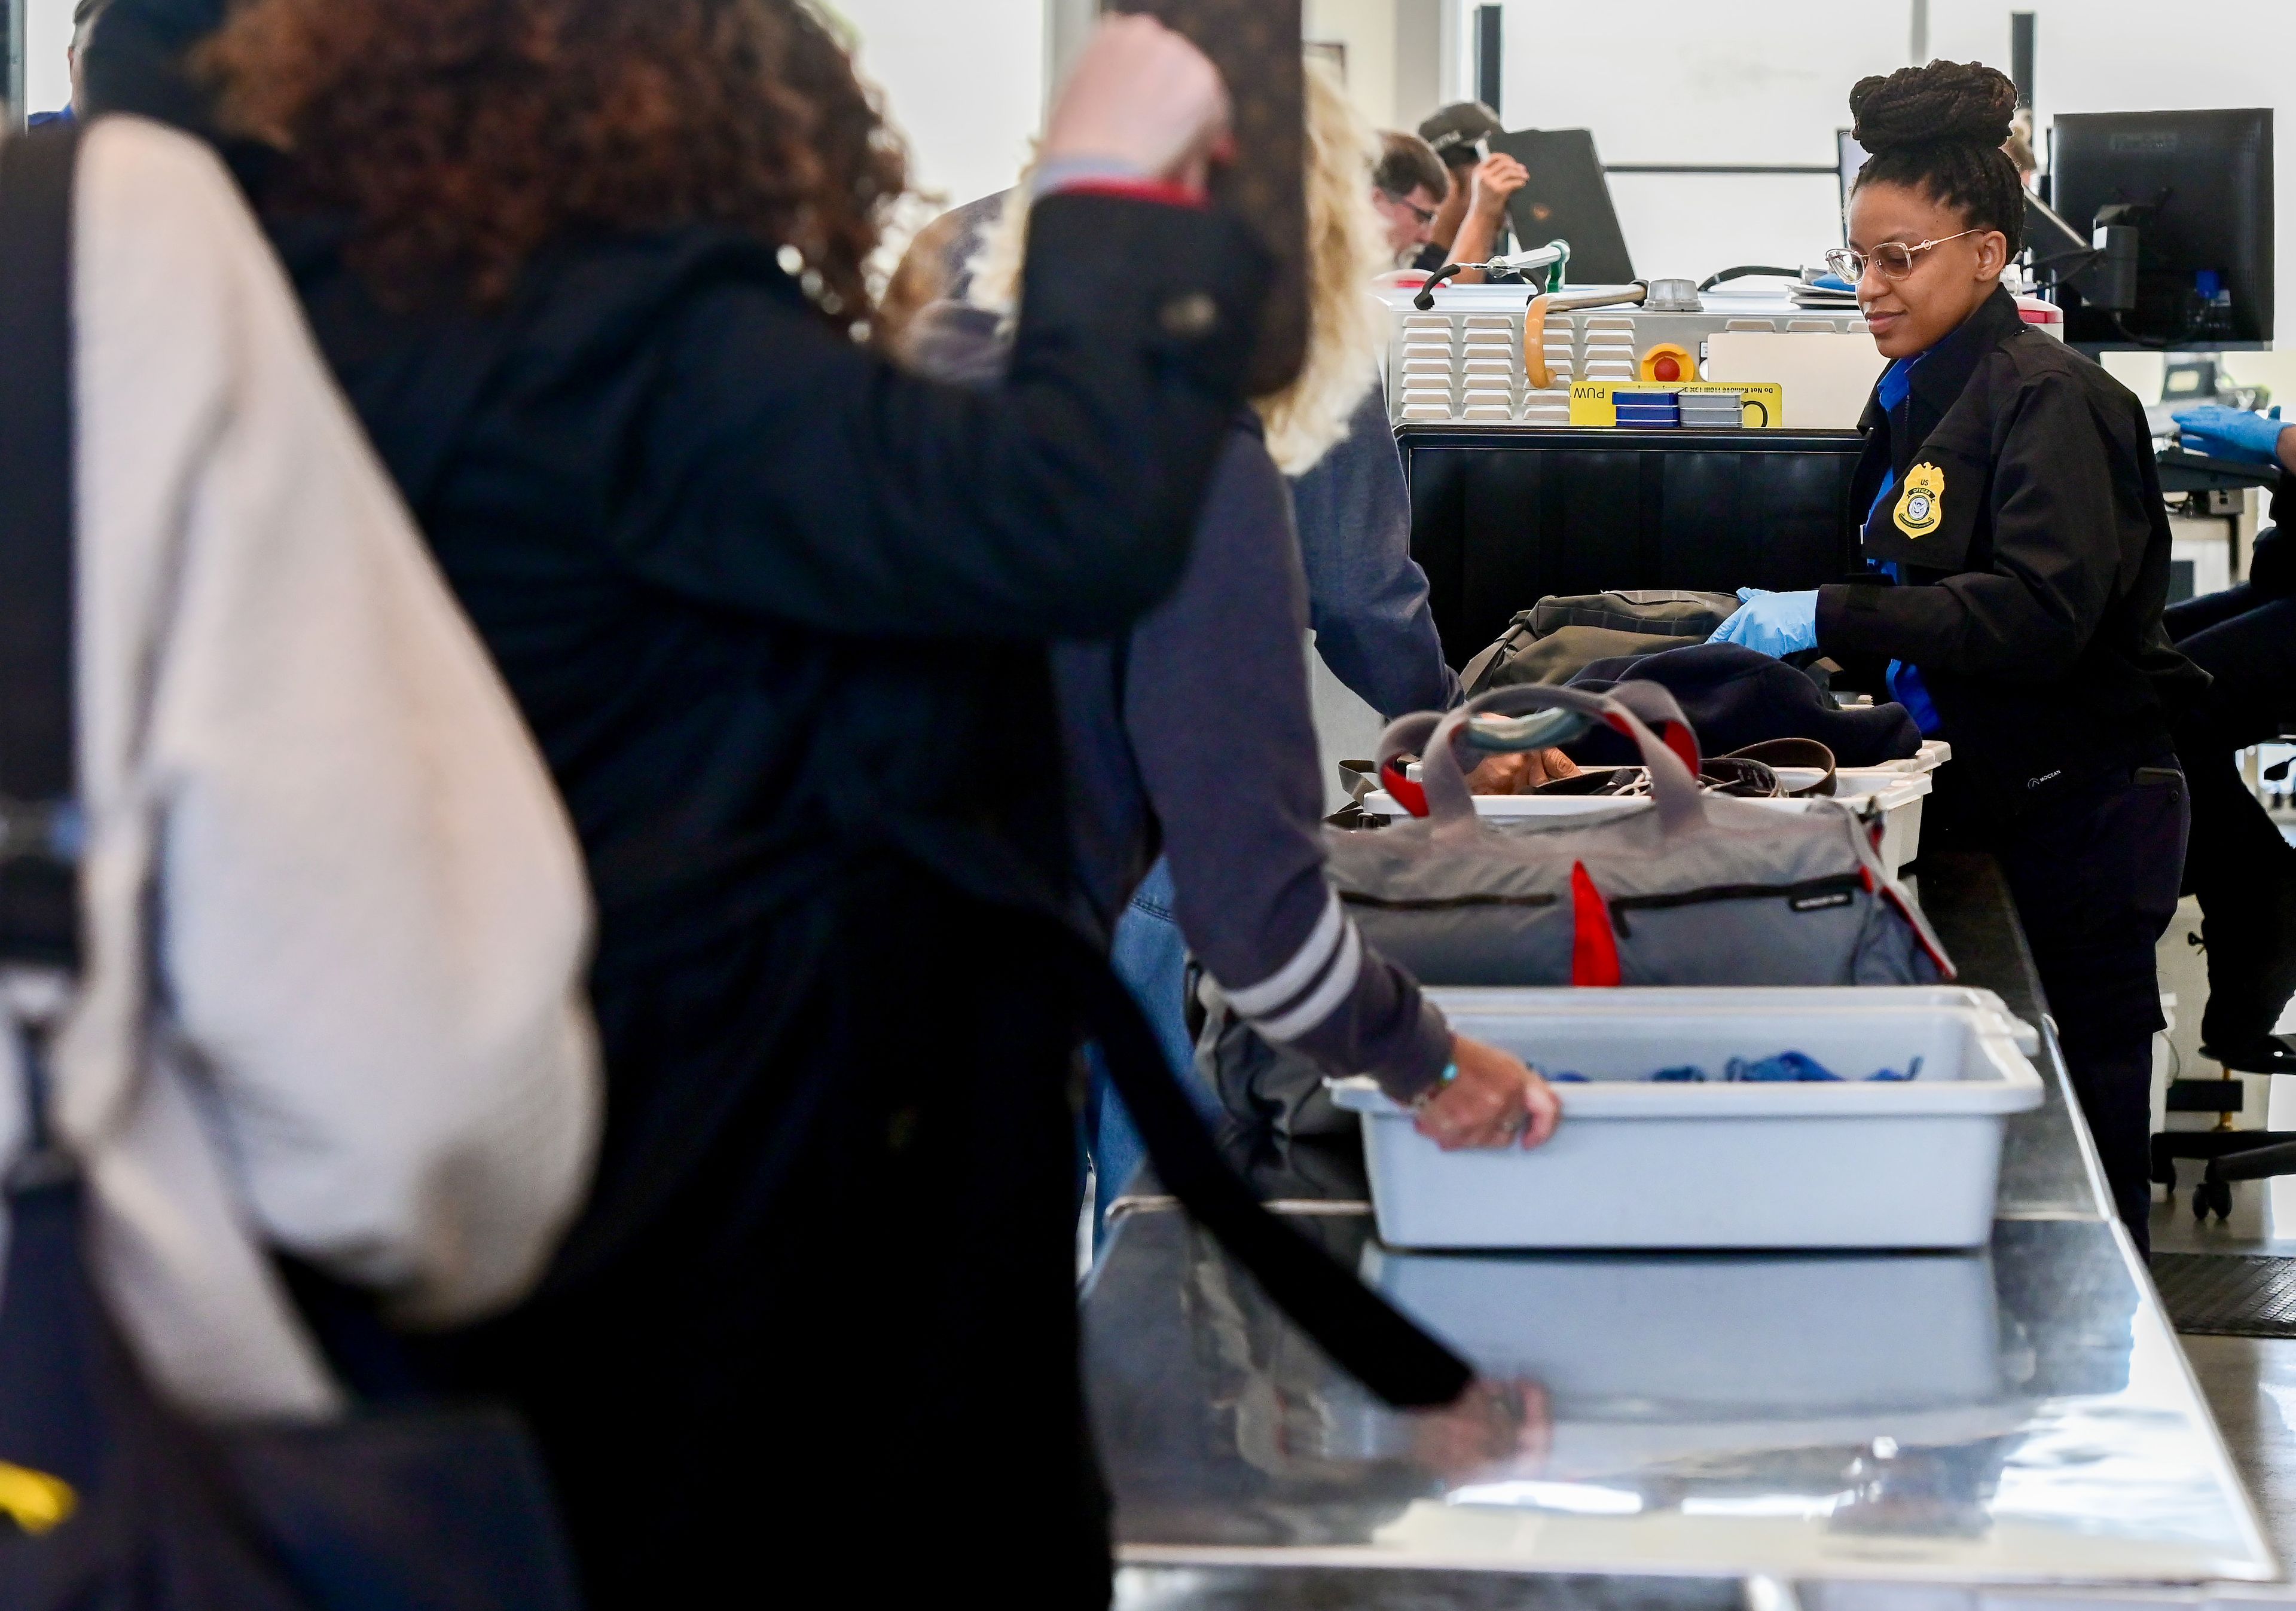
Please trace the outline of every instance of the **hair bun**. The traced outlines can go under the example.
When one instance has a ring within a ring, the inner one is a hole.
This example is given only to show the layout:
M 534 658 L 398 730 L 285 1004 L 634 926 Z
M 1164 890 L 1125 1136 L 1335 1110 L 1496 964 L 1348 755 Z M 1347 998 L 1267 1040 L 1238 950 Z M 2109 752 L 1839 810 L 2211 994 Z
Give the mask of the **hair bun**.
M 1962 143 L 1997 148 L 2009 138 L 2017 105 L 2016 87 L 2006 75 L 1982 64 L 1935 61 L 1924 67 L 1901 69 L 1885 77 L 1870 77 L 1858 82 L 1849 95 L 1856 142 L 1870 154 L 1917 144 Z

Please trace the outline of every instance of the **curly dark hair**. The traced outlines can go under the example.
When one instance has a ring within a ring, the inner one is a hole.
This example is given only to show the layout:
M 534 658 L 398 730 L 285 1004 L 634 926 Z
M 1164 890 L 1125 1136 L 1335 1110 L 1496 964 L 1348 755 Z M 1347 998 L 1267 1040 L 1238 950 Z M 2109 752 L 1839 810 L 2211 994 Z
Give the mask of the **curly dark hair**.
M 377 292 L 398 303 L 447 288 L 485 306 L 505 298 L 533 253 L 555 239 L 587 231 L 642 231 L 700 221 L 725 225 L 803 255 L 806 285 L 825 318 L 844 330 L 870 316 L 865 267 L 887 211 L 906 191 L 906 156 L 839 43 L 806 0 L 241 0 L 224 29 L 201 52 L 196 67 L 216 86 L 225 127 L 284 153 L 264 200 L 284 210 L 346 213 L 355 221 L 351 261 Z
M 1997 230 L 2005 235 L 2012 258 L 2022 246 L 2026 198 L 2017 168 L 2002 149 L 2012 135 L 2018 94 L 2010 78 L 1983 64 L 1934 61 L 1925 67 L 1906 69 L 1859 80 L 1849 94 L 1854 140 L 1870 154 L 1857 177 L 1857 186 L 1882 182 L 1915 189 L 1961 212 L 1971 228 Z

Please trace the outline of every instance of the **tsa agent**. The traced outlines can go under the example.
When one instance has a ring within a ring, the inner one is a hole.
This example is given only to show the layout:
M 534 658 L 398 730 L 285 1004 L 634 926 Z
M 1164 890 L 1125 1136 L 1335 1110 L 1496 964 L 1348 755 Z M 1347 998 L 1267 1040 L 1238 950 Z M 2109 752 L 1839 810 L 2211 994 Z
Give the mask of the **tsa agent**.
M 1997 855 L 2006 874 L 2118 1210 L 2141 1247 L 2146 1240 L 2151 1036 L 2163 1026 L 2152 953 L 2177 901 L 2189 817 L 2186 785 L 2169 738 L 2171 715 L 2205 687 L 2206 678 L 2170 646 L 2161 626 L 2171 544 L 2141 405 L 2096 365 L 2024 322 L 1999 277 L 2020 247 L 2025 200 L 2014 168 L 2002 151 L 2016 99 L 2010 79 L 1983 66 L 1938 62 L 1861 81 L 1850 96 L 1857 141 L 1871 155 L 1851 194 L 1849 249 L 1833 253 L 1835 271 L 1852 281 L 1886 368 L 1863 420 L 1867 448 L 1853 486 L 1870 577 L 1801 593 L 1754 593 L 1717 637 L 1781 655 L 1811 648 L 1880 670 L 1923 727 L 1956 745 L 1948 815 Z

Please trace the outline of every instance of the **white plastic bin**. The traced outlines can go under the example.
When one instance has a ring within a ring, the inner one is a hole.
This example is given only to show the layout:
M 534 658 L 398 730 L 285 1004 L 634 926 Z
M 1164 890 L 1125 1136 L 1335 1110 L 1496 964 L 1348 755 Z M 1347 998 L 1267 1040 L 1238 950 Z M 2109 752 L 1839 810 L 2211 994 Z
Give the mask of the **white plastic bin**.
M 1513 1051 L 1542 1070 L 1581 1073 L 1594 1083 L 1559 1084 L 1564 1124 L 1546 1148 L 1446 1153 L 1414 1131 L 1412 1116 L 1365 1079 L 1333 1083 L 1336 1101 L 1360 1115 L 1378 1232 L 1387 1245 L 1403 1249 L 1973 1248 L 1988 1241 L 2003 1134 L 2009 1116 L 2040 1106 L 2044 1089 L 2005 1012 L 1923 991 L 1679 990 L 1599 992 L 1497 990 L 1432 992 L 1460 1032 Z M 1651 1084 L 1652 1071 L 1695 1064 L 1718 1078 L 1730 1058 L 1766 1058 L 1788 1050 L 1805 1052 L 1843 1077 L 1843 1084 Z M 1915 1056 L 1923 1060 L 1916 1081 L 1879 1084 L 1866 1078 L 1881 1068 L 1905 1069 Z
M 1907 771 L 1891 767 L 1841 769 L 1835 775 L 1835 798 L 1871 802 L 1882 813 L 1883 830 L 1879 847 L 1881 858 L 1895 878 L 1919 857 L 1925 804 L 1935 787 L 1933 771 Z M 1789 789 L 1805 788 L 1818 782 L 1822 774 L 1813 770 L 1781 768 L 1779 779 Z
M 1937 740 L 1930 740 L 1923 742 L 1917 756 L 1883 764 L 1887 769 L 1908 773 L 1933 773 L 1953 759 L 1953 748 L 1950 743 Z

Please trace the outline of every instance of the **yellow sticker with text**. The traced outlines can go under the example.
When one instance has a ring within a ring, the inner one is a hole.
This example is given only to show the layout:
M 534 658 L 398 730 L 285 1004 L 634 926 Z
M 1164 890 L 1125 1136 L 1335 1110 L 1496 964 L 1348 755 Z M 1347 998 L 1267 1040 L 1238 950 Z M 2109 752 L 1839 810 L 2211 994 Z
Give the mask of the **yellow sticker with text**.
M 1895 525 L 1909 538 L 1917 539 L 1936 530 L 1940 522 L 1946 480 L 1941 470 L 1933 464 L 1921 463 L 1910 470 L 1894 514 Z

